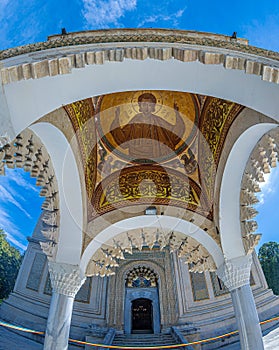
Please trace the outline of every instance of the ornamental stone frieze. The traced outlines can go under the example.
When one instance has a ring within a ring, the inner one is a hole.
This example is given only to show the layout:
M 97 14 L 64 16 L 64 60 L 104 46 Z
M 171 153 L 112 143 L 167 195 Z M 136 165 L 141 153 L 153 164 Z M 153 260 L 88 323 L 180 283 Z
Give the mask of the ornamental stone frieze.
M 72 265 L 63 263 L 59 263 L 51 261 L 49 261 L 48 264 L 51 282 L 52 288 L 54 292 L 74 298 L 76 294 L 85 281 L 86 277 L 80 269 L 78 265 Z
M 119 30 L 115 29 L 104 32 L 97 31 L 73 33 L 65 35 L 58 35 L 49 37 L 47 42 L 38 43 L 10 49 L 0 52 L 0 58 L 5 64 L 0 73 L 4 84 L 25 79 L 37 79 L 48 76 L 71 73 L 73 68 L 83 68 L 87 65 L 102 64 L 106 61 L 113 61 L 120 62 L 126 59 L 144 60 L 149 59 L 166 60 L 173 59 L 185 62 L 199 61 L 204 64 L 216 64 L 223 65 L 225 69 L 234 69 L 241 70 L 248 74 L 253 74 L 261 76 L 263 80 L 279 84 L 279 67 L 278 62 L 279 58 L 277 53 L 249 46 L 246 39 L 235 39 L 227 36 L 193 32 L 189 31 L 177 31 L 146 29 L 139 29 Z M 24 59 L 10 65 L 8 59 L 23 55 Z M 74 48 L 83 45 L 83 52 L 78 54 Z M 100 43 L 104 43 L 104 47 L 100 49 Z M 52 51 L 51 59 L 48 57 Z M 256 58 L 255 55 L 261 56 Z
M 230 260 L 226 260 L 222 266 L 218 268 L 217 273 L 218 277 L 222 280 L 226 287 L 231 291 L 238 288 L 250 283 L 250 273 L 252 261 L 252 255 L 248 255 Z

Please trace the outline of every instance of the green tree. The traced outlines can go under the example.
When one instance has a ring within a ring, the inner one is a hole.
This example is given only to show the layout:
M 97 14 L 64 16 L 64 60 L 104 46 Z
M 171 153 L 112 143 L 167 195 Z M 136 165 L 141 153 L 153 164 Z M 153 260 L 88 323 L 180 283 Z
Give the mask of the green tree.
M 260 262 L 267 281 L 269 288 L 271 288 L 275 294 L 279 295 L 279 244 L 275 242 L 270 242 L 263 244 L 259 251 L 258 257 Z
M 7 298 L 9 294 L 13 289 L 19 269 L 22 261 L 22 257 L 19 251 L 15 248 L 10 245 L 6 238 L 6 234 L 0 228 L 0 299 Z

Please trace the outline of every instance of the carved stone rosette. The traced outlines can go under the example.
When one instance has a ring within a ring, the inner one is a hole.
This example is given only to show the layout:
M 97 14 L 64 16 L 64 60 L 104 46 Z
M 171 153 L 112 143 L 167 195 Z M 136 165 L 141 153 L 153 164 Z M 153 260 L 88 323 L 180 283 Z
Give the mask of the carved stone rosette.
M 52 287 L 54 292 L 74 298 L 76 294 L 85 281 L 86 277 L 81 271 L 78 265 L 74 265 L 49 261 L 48 265 Z
M 219 278 L 223 281 L 226 287 L 231 291 L 235 289 L 239 288 L 249 283 L 250 279 L 250 273 L 252 261 L 252 255 L 246 255 L 246 256 L 235 258 L 230 260 L 226 260 L 224 264 L 217 270 L 217 274 Z

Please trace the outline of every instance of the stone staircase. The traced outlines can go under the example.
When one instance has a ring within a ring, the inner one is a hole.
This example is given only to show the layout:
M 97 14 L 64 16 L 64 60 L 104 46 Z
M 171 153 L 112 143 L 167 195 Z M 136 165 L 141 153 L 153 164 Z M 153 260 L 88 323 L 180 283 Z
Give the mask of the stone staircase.
M 173 345 L 177 344 L 177 343 L 174 338 L 170 333 L 166 334 L 116 334 L 113 341 L 112 345 L 121 347 L 122 346 L 140 347 L 157 346 Z

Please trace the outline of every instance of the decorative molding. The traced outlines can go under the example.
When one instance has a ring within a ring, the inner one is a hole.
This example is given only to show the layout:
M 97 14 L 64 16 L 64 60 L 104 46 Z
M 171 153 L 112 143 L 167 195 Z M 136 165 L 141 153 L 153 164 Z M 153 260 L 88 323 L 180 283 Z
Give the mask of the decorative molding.
M 245 250 L 247 254 L 252 254 L 252 253 L 259 242 L 261 238 L 261 234 L 254 234 L 248 233 L 250 234 L 246 234 L 243 238 L 243 242 Z
M 87 65 L 102 64 L 106 61 L 113 61 L 120 62 L 126 59 L 144 60 L 148 58 L 160 60 L 176 59 L 185 62 L 199 61 L 204 64 L 222 64 L 225 69 L 234 69 L 243 70 L 247 74 L 253 74 L 261 76 L 264 81 L 279 83 L 279 54 L 274 52 L 247 45 L 249 43 L 244 39 L 234 39 L 227 36 L 174 30 L 150 29 L 118 29 L 114 30 L 91 31 L 52 36 L 48 41 L 0 51 L 0 60 L 5 60 L 9 58 L 21 55 L 25 55 L 24 63 L 1 69 L 2 83 L 6 84 L 17 81 L 71 73 L 73 68 L 83 68 Z M 76 53 L 79 45 L 83 45 L 81 52 Z M 106 47 L 100 49 L 98 45 L 107 43 Z M 50 51 L 53 51 L 50 59 Z
M 225 140 L 232 124 L 243 108 L 243 106 L 222 99 L 211 97 L 207 97 L 204 102 L 201 112 L 199 123 L 199 129 L 203 137 L 199 137 L 199 155 L 198 160 L 200 175 L 202 180 L 202 184 L 206 189 L 210 200 L 214 202 L 214 189 L 216 178 L 216 169 L 218 166 Z
M 51 282 L 52 288 L 54 292 L 68 296 L 74 298 L 80 288 L 86 280 L 86 276 L 83 274 L 78 265 L 72 265 L 63 263 L 59 263 L 50 261 L 48 263 Z
M 115 274 L 115 268 L 119 266 L 120 260 L 125 260 L 125 253 L 132 255 L 135 249 L 141 251 L 147 248 L 151 250 L 155 248 L 162 250 L 167 246 L 169 246 L 171 252 L 177 251 L 180 258 L 184 258 L 185 262 L 189 264 L 189 271 L 193 272 L 216 271 L 216 266 L 212 257 L 204 247 L 194 239 L 192 237 L 188 237 L 178 232 L 165 232 L 154 229 L 147 229 L 135 230 L 123 233 L 103 244 L 96 252 L 91 259 L 86 270 L 86 275 L 89 276 L 95 275 L 103 277 Z
M 240 210 L 241 230 L 243 238 L 243 242 L 246 254 L 250 254 L 258 243 L 260 239 L 260 234 L 252 234 L 258 229 L 258 225 L 256 221 L 250 219 L 254 219 L 258 212 L 253 206 L 259 202 L 259 201 L 255 194 L 261 191 L 259 183 L 264 182 L 264 174 L 270 173 L 271 169 L 277 166 L 277 163 L 279 155 L 279 127 L 273 129 L 262 137 L 254 148 L 248 160 L 242 180 L 240 196 Z
M 207 198 L 206 194 L 195 181 L 183 174 L 173 169 L 156 165 L 143 165 L 125 168 L 115 172 L 104 179 L 97 187 L 94 194 L 94 199 L 92 217 L 98 216 L 113 210 L 119 208 L 134 204 L 143 204 L 152 205 L 155 203 L 163 205 L 171 205 L 196 212 L 206 217 L 212 217 L 211 208 Z
M 240 257 L 229 260 L 226 260 L 224 264 L 220 267 L 218 269 L 216 272 L 218 276 L 223 282 L 230 292 L 233 290 L 243 286 L 249 284 L 250 278 L 250 273 L 252 261 L 252 256 L 250 255 Z
M 98 148 L 96 131 L 95 120 L 94 116 L 95 112 L 94 107 L 92 102 L 92 98 L 88 98 L 81 101 L 74 102 L 63 107 L 67 114 L 74 128 L 75 134 L 76 135 L 82 157 L 81 157 L 83 168 L 83 173 L 85 178 L 85 182 L 88 198 L 90 199 L 92 198 L 96 183 L 97 169 L 97 150 Z
M 138 265 L 140 266 L 135 267 L 127 273 L 126 278 L 126 287 L 146 288 L 147 287 L 156 287 L 158 283 L 159 277 L 156 272 L 149 267 L 147 267 L 143 265 Z

